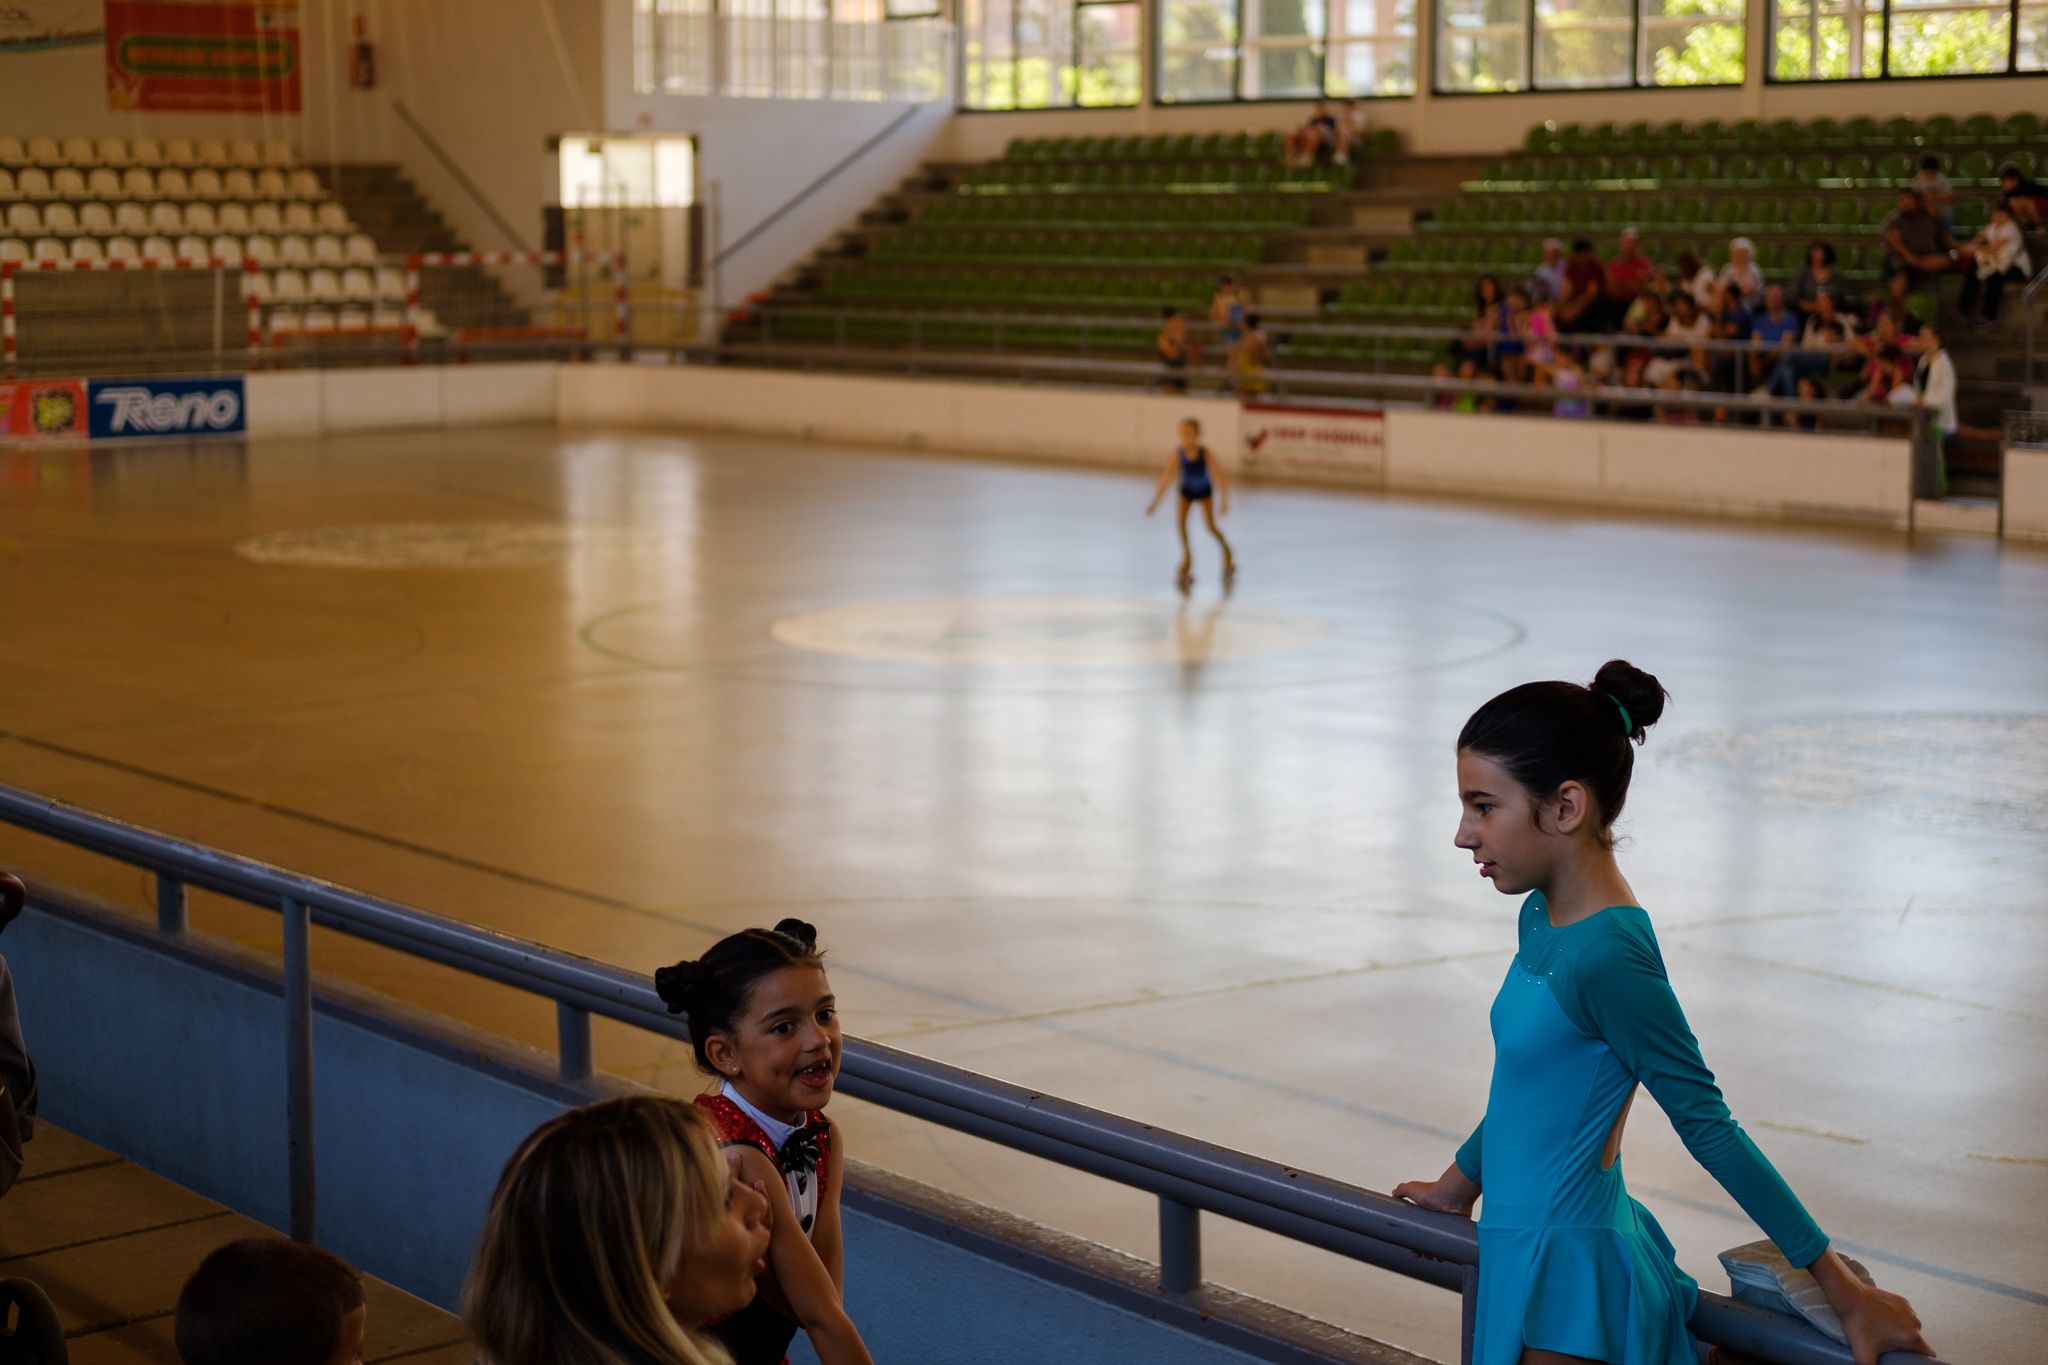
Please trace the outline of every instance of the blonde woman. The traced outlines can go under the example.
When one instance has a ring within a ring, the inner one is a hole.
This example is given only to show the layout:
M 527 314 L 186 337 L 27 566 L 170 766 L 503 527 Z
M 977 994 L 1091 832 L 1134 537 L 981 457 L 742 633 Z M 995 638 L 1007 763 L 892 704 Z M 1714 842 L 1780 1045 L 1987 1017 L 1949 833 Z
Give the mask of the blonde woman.
M 729 1365 L 729 1357 L 701 1328 L 751 1303 L 770 1240 L 765 1198 L 739 1181 L 717 1150 L 708 1120 L 687 1102 L 660 1096 L 631 1096 L 574 1109 L 542 1125 L 520 1146 L 501 1175 L 463 1297 L 463 1322 L 485 1365 Z

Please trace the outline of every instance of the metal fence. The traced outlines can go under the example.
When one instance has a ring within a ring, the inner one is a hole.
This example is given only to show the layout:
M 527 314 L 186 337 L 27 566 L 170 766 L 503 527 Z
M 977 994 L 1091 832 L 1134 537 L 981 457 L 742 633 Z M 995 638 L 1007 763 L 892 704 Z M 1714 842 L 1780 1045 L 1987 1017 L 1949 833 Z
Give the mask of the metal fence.
M 1211 1213 L 1460 1293 L 1463 1303 L 1463 1358 L 1469 1362 L 1478 1279 L 1479 1240 L 1470 1220 L 1423 1210 L 1379 1194 L 874 1043 L 847 1039 L 839 1088 L 856 1098 L 1152 1194 L 1158 1199 L 1161 1290 L 1191 1292 L 1201 1286 L 1201 1213 Z M 154 873 L 159 931 L 172 937 L 188 930 L 187 888 L 200 889 L 281 914 L 290 1231 L 307 1241 L 316 1233 L 313 1091 L 311 927 L 320 926 L 551 1000 L 556 1008 L 559 1069 L 566 1079 L 593 1074 L 592 1015 L 686 1042 L 687 1022 L 666 1012 L 647 976 L 348 889 L 1 786 L 0 822 Z M 1851 1365 L 1850 1353 L 1799 1321 L 1704 1292 L 1691 1327 L 1701 1339 L 1773 1365 Z M 1888 1355 L 1887 1365 L 1940 1365 L 1918 1355 Z

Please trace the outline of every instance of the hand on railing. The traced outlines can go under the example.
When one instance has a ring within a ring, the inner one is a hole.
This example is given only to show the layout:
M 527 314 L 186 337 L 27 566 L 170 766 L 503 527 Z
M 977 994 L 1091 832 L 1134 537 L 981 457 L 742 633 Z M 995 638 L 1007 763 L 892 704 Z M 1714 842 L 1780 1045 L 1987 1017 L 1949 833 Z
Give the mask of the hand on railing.
M 10 874 L 0 873 L 0 931 L 13 922 L 25 908 L 27 893 L 26 885 L 17 877 Z

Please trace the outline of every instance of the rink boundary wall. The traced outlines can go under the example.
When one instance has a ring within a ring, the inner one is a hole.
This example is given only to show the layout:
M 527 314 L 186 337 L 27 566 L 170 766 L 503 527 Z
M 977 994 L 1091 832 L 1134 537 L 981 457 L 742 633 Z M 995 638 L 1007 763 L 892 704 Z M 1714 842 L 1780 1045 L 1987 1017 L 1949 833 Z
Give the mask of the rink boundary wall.
M 276 1028 L 284 984 L 276 959 L 190 929 L 171 934 L 97 897 L 33 881 L 29 909 L 5 935 L 25 1035 L 39 1068 L 45 1119 L 273 1228 L 287 1225 L 283 1055 Z M 1419 1365 L 1418 1358 L 1210 1285 L 1199 1295 L 1167 1295 L 1142 1284 L 1142 1263 L 854 1161 L 845 1195 L 849 1306 L 877 1358 L 911 1359 L 936 1330 L 975 1360 L 1018 1365 L 1047 1358 L 1170 1359 L 1190 1365 L 1245 1365 L 1261 1359 L 1297 1365 Z M 547 1055 L 369 990 L 315 973 L 313 1038 L 321 1242 L 365 1271 L 452 1312 L 501 1165 L 533 1127 L 572 1105 L 647 1089 L 602 1073 L 567 1082 Z
M 803 374 L 732 367 L 516 363 L 248 374 L 248 428 L 253 436 L 299 436 L 511 423 L 720 432 L 1150 471 L 1172 450 L 1180 417 L 1199 416 L 1207 445 L 1235 465 L 1249 414 L 1232 398 L 901 378 Z M 1466 414 L 1393 407 L 1385 411 L 1379 451 L 1339 477 L 1264 474 L 1269 479 L 1385 491 L 1498 497 L 1572 505 L 1910 529 L 1910 450 L 1905 439 Z M 2048 541 L 2048 452 L 2014 450 L 2007 454 L 2002 530 L 2008 538 Z

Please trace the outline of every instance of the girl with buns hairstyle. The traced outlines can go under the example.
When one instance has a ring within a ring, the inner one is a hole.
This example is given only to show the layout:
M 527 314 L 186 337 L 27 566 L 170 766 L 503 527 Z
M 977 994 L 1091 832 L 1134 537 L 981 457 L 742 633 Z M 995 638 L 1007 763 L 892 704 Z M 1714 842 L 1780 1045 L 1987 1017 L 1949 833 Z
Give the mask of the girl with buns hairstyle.
M 1797 1265 L 1809 1269 L 1840 1316 L 1858 1365 L 1896 1348 L 1929 1352 L 1907 1300 L 1868 1285 L 1848 1269 L 1786 1183 L 1733 1120 L 1666 977 L 1655 933 L 1616 862 L 1612 829 L 1628 795 L 1634 747 L 1662 714 L 1667 695 L 1656 678 L 1623 661 L 1610 661 L 1587 687 L 1562 681 L 1530 682 L 1494 697 L 1473 714 L 1458 738 L 1456 764 L 1463 813 L 1455 839 L 1499 892 L 1524 896 L 1515 954 L 1490 1013 L 1497 1057 L 1484 1118 L 1441 1178 L 1400 1184 L 1393 1195 L 1429 1208 L 1469 1216 L 1484 1187 L 1474 1365 L 1696 1365 L 1688 1323 L 1697 1305 L 1697 1284 L 1676 1265 L 1673 1248 L 1651 1214 L 1628 1195 L 1618 1160 L 1623 1128 L 1638 1084 L 1651 1091 L 1692 1154 Z
M 672 1013 L 686 1013 L 697 1064 L 720 1085 L 695 1100 L 737 1162 L 740 1179 L 765 1193 L 774 1225 L 759 1294 L 752 1303 L 708 1329 L 741 1365 L 779 1365 L 799 1329 L 805 1332 L 823 1365 L 870 1365 L 871 1357 L 843 1307 L 843 1251 L 840 1215 L 842 1137 L 821 1111 L 831 1097 L 841 1058 L 841 1026 L 813 926 L 786 918 L 770 929 L 745 929 L 718 942 L 701 957 L 656 971 L 656 991 Z

